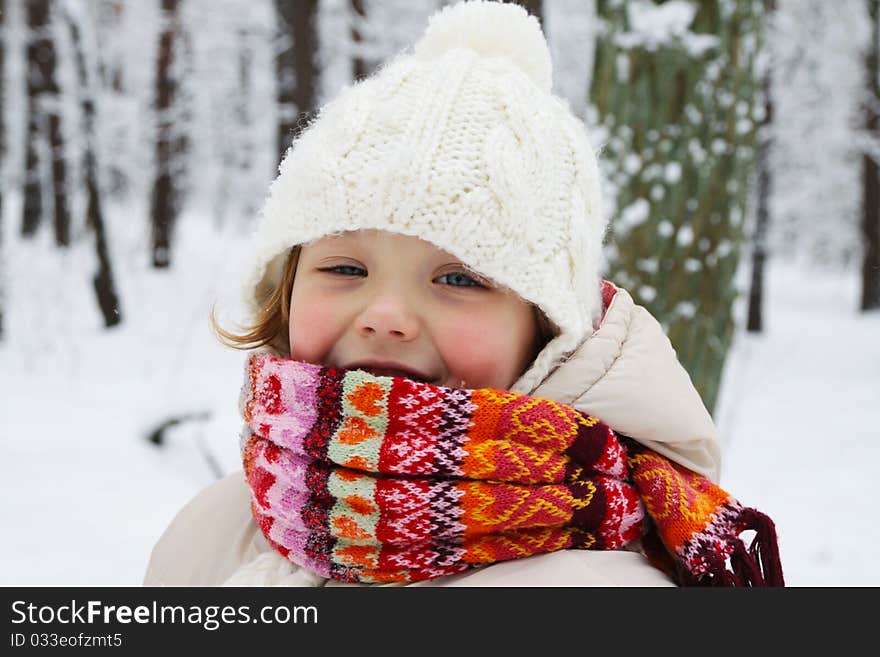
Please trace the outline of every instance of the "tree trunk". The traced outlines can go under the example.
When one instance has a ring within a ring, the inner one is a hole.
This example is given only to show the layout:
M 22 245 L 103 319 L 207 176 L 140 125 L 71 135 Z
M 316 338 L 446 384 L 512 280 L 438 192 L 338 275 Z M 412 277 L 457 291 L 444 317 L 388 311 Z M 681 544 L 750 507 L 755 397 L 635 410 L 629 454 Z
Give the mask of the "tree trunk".
M 170 266 L 170 253 L 172 236 L 177 210 L 176 191 L 173 178 L 175 174 L 174 167 L 175 146 L 172 110 L 178 84 L 172 76 L 172 66 L 174 59 L 178 28 L 177 13 L 179 0 L 162 0 L 161 4 L 163 25 L 159 41 L 155 95 L 155 107 L 157 123 L 157 131 L 155 149 L 155 176 L 151 199 L 151 239 L 152 265 L 156 268 L 166 268 Z
M 5 41 L 0 38 L 0 161 L 6 162 L 5 105 L 5 64 L 4 60 L 5 50 Z M 5 179 L 0 176 L 0 267 L 4 266 L 3 250 L 5 246 L 3 242 L 4 229 L 3 224 L 3 198 L 5 190 Z M 7 276 L 0 276 L 0 340 L 2 340 L 4 332 L 4 314 L 6 302 L 5 288 Z M 0 0 L 0 32 L 5 32 L 5 0 Z
M 96 254 L 98 265 L 97 271 L 92 280 L 97 302 L 106 328 L 113 327 L 122 321 L 107 242 L 98 181 L 98 166 L 96 156 L 97 146 L 94 127 L 94 110 L 95 86 L 91 84 L 84 51 L 84 47 L 75 18 L 68 14 L 67 20 L 76 61 L 80 89 L 85 143 L 84 168 L 87 196 L 87 228 L 94 230 Z
M 284 38 L 284 48 L 278 55 L 276 69 L 278 89 L 279 122 L 277 144 L 280 161 L 293 141 L 307 123 L 309 114 L 314 111 L 317 76 L 314 54 L 316 50 L 315 23 L 317 11 L 317 0 L 276 0 L 276 11 Z
M 100 79 L 116 93 L 123 93 L 123 65 L 121 60 L 115 57 L 110 59 L 100 58 L 97 64 Z M 114 30 L 123 29 L 124 0 L 102 0 L 100 11 L 103 15 L 103 20 L 109 25 L 109 29 Z
M 368 67 L 360 51 L 359 47 L 362 42 L 361 31 L 361 25 L 366 17 L 366 12 L 364 6 L 364 0 L 350 0 L 352 21 L 351 38 L 354 45 L 354 56 L 352 61 L 353 69 L 353 75 L 355 82 L 364 78 L 369 74 Z
M 758 132 L 757 179 L 757 197 L 756 224 L 753 238 L 752 267 L 746 330 L 757 333 L 763 331 L 763 307 L 765 270 L 764 266 L 767 254 L 767 242 L 770 218 L 769 206 L 772 187 L 772 175 L 770 167 L 770 152 L 772 145 L 773 108 L 772 99 L 772 77 L 771 68 L 768 63 L 762 83 L 764 99 L 764 120 Z M 768 16 L 775 10 L 775 0 L 766 0 L 766 9 Z
M 42 130 L 39 97 L 44 85 L 39 63 L 42 51 L 46 49 L 46 45 L 38 35 L 43 35 L 48 19 L 48 1 L 38 2 L 36 0 L 27 4 L 26 21 L 28 30 L 27 41 L 27 75 L 26 79 L 27 113 L 25 153 L 25 171 L 23 200 L 22 235 L 27 236 L 34 235 L 41 222 L 43 209 L 42 196 L 42 175 L 38 153 L 41 148 Z
M 880 309 L 880 179 L 878 179 L 878 161 L 867 152 L 863 157 L 863 206 L 862 229 L 865 245 L 865 252 L 863 257 L 861 311 Z M 866 111 L 866 129 L 869 135 L 876 138 L 878 131 L 878 105 L 880 105 L 880 85 L 878 85 L 878 61 L 880 57 L 878 50 L 878 41 L 880 37 L 878 25 L 878 0 L 868 0 L 868 6 L 872 24 L 871 42 L 866 59 L 867 78 Z
M 97 63 L 98 77 L 104 87 L 109 87 L 115 95 L 121 96 L 125 95 L 123 68 L 123 59 L 116 53 L 108 53 L 104 56 L 100 57 Z M 131 182 L 128 177 L 118 158 L 112 156 L 102 163 L 106 177 L 104 193 L 119 198 L 127 196 Z M 126 10 L 123 4 L 124 0 L 103 0 L 100 11 L 102 27 L 106 32 L 117 33 L 124 28 L 123 18 Z
M 757 202 L 755 231 L 753 237 L 752 264 L 746 330 L 753 333 L 763 332 L 763 301 L 764 297 L 765 265 L 767 254 L 767 240 L 770 220 L 769 213 L 769 202 L 771 193 L 772 179 L 769 160 L 770 142 L 771 138 L 769 132 L 772 113 L 772 102 L 768 96 L 766 100 L 766 120 L 758 146 L 757 169 Z M 764 86 L 767 93 L 771 90 L 766 82 Z
M 763 12 L 761 3 L 696 0 L 678 5 L 695 11 L 684 38 L 668 37 L 655 43 L 656 30 L 646 35 L 632 29 L 625 2 L 597 0 L 597 14 L 607 28 L 597 38 L 591 98 L 607 136 L 602 165 L 619 210 L 612 220 L 607 251 L 609 278 L 629 289 L 635 298 L 659 319 L 710 413 L 715 407 L 723 364 L 733 336 L 734 275 L 739 262 L 743 225 L 755 162 L 755 70 Z M 684 14 L 664 3 L 652 2 L 643 9 L 659 12 L 652 24 L 667 25 Z
M 66 164 L 64 152 L 64 141 L 61 126 L 60 107 L 47 113 L 51 162 L 55 237 L 57 245 L 66 247 L 70 245 L 70 214 L 68 209 Z M 59 95 L 55 98 L 60 100 Z
M 516 0 L 517 4 L 523 6 L 529 14 L 535 16 L 542 25 L 543 27 L 543 0 Z
M 249 106 L 249 100 L 253 92 L 252 77 L 253 53 L 247 34 L 243 31 L 239 31 L 238 36 L 239 47 L 238 68 L 238 94 L 236 108 L 236 119 L 241 132 L 246 132 L 251 128 L 252 118 Z M 235 174 L 245 178 L 252 166 L 253 158 L 253 141 L 249 139 L 240 140 L 237 156 L 238 170 Z
M 24 191 L 22 234 L 29 237 L 35 234 L 43 219 L 43 183 L 40 159 L 41 141 L 48 132 L 51 163 L 51 187 L 53 198 L 55 242 L 60 246 L 68 246 L 70 242 L 70 219 L 67 200 L 66 181 L 66 169 L 61 128 L 59 90 L 56 81 L 56 52 L 49 25 L 50 5 L 49 0 L 30 0 L 25 4 L 29 31 L 27 50 L 27 90 L 26 171 Z

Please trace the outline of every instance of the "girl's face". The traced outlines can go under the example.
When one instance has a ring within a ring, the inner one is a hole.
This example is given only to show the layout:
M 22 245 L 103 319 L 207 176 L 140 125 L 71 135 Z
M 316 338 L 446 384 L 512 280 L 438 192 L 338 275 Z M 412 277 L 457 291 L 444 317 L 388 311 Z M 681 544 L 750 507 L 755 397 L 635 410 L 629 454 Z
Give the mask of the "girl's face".
M 289 327 L 292 359 L 350 369 L 365 369 L 381 375 L 404 376 L 448 387 L 509 389 L 532 359 L 538 331 L 532 307 L 520 298 L 471 272 L 455 257 L 418 238 L 375 230 L 361 230 L 323 238 L 302 248 L 292 288 Z

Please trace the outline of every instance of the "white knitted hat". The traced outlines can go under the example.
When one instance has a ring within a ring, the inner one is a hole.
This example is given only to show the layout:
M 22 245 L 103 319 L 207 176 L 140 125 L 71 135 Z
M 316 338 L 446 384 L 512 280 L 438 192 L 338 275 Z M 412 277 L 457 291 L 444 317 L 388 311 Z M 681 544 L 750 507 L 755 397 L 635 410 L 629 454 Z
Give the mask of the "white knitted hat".
M 512 389 L 529 394 L 591 331 L 601 309 L 599 269 L 606 223 L 601 209 L 598 166 L 583 125 L 572 113 L 567 103 L 551 93 L 551 57 L 538 21 L 517 4 L 475 1 L 458 3 L 434 14 L 413 52 L 403 52 L 370 77 L 344 89 L 290 147 L 272 184 L 253 238 L 250 275 L 245 287 L 245 303 L 254 317 L 259 305 L 257 290 L 278 283 L 289 248 L 330 234 L 359 229 L 378 229 L 422 238 L 539 307 L 560 330 Z

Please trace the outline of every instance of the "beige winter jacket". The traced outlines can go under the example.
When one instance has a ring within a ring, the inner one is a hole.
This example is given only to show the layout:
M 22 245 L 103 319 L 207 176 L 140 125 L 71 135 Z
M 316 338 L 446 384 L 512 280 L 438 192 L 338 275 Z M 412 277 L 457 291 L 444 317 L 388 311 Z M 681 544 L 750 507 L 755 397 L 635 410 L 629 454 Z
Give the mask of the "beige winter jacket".
M 717 482 L 720 468 L 720 452 L 713 422 L 658 322 L 625 291 L 619 287 L 600 326 L 566 362 L 553 371 L 533 394 L 568 404 L 598 417 L 618 431 L 638 440 L 652 449 Z M 251 517 L 249 491 L 241 470 L 204 489 L 178 513 L 153 549 L 143 584 L 149 586 L 283 585 L 304 586 L 347 586 L 318 576 L 294 565 L 271 549 Z M 564 551 L 488 566 L 468 573 L 419 583 L 423 586 L 671 586 L 671 582 L 635 550 L 612 551 Z

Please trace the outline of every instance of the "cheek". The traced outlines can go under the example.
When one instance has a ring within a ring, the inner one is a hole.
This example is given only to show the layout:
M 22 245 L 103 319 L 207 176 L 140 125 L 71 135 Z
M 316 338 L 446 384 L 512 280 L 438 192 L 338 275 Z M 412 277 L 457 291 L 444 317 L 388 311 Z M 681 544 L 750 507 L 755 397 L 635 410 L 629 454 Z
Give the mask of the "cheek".
M 333 345 L 337 334 L 338 315 L 326 304 L 322 304 L 319 299 L 310 299 L 307 291 L 299 291 L 295 288 L 292 298 L 288 328 L 291 351 L 291 358 L 317 364 L 322 363 Z
M 531 340 L 530 327 L 511 320 L 510 313 L 488 313 L 484 314 L 472 314 L 453 325 L 446 325 L 442 333 L 435 338 L 438 347 L 449 371 L 451 385 L 459 385 L 462 378 L 467 388 L 495 387 L 506 388 L 513 384 L 520 372 L 524 355 L 530 351 Z

